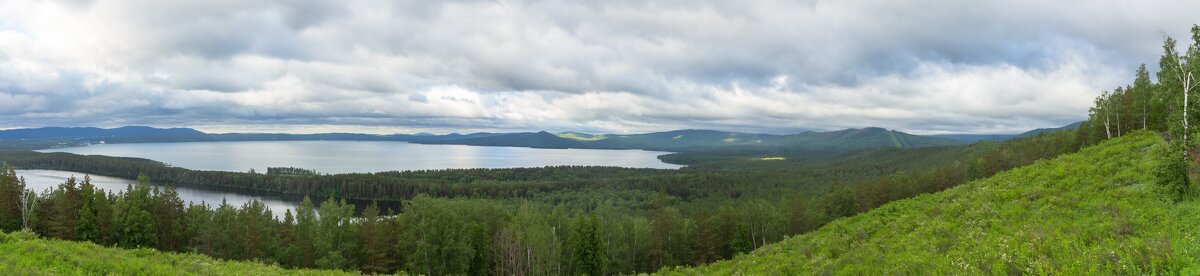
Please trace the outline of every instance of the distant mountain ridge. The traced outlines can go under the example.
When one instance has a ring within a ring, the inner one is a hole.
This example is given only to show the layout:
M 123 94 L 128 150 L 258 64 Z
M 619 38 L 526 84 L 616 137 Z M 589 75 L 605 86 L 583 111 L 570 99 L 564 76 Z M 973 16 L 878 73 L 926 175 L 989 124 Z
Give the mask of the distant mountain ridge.
M 980 141 L 1003 141 L 1015 138 L 1034 136 L 1041 133 L 1055 131 L 1080 128 L 1084 121 L 1080 121 L 1060 127 L 1050 128 L 1040 128 L 1017 134 L 948 134 L 930 135 L 930 136 L 954 139 L 969 143 L 972 143 Z
M 946 138 L 916 135 L 874 127 L 823 132 L 812 131 L 787 135 L 759 134 L 691 129 L 639 134 L 609 134 L 597 135 L 573 132 L 555 134 L 544 131 L 512 133 L 482 133 L 436 135 L 427 133 L 382 135 L 347 133 L 293 134 L 254 133 L 239 133 L 211 134 L 188 128 L 158 128 L 138 126 L 107 129 L 90 127 L 63 128 L 55 127 L 24 129 L 0 130 L 0 141 L 23 140 L 51 140 L 85 143 L 197 142 L 218 141 L 294 141 L 317 140 L 400 141 L 427 144 L 445 144 L 487 146 L 505 146 L 545 148 L 634 149 L 669 151 L 705 151 L 709 150 L 783 148 L 791 150 L 845 150 L 882 147 L 908 148 L 962 144 L 962 141 Z
M 1080 128 L 1085 121 L 1080 121 L 1060 127 L 1054 128 L 1041 128 L 1032 130 L 1016 135 L 1016 137 L 1024 137 L 1035 136 L 1041 133 L 1045 132 L 1049 132 L 1062 130 L 1075 129 Z
M 125 141 L 169 141 L 177 137 L 202 137 L 207 134 L 194 129 L 186 128 L 157 128 L 141 126 L 128 126 L 109 129 L 90 127 L 54 127 L 6 130 L 0 131 L 0 140 L 102 140 Z
M 746 133 L 691 129 L 635 134 L 607 134 L 597 135 L 575 132 L 552 133 L 544 131 L 537 132 L 448 134 L 440 135 L 425 133 L 384 135 L 347 133 L 291 134 L 259 133 L 236 133 L 212 134 L 189 128 L 158 128 L 142 126 L 131 126 L 107 129 L 91 127 L 54 127 L 0 130 L 0 141 L 21 140 L 49 140 L 88 143 L 195 142 L 216 141 L 296 141 L 319 140 L 398 141 L 427 144 L 445 144 L 487 146 L 506 146 L 544 148 L 635 149 L 667 151 L 700 151 L 738 149 L 779 149 L 817 151 L 828 151 L 886 147 L 906 148 L 942 146 L 969 143 L 982 140 L 1003 140 L 1046 132 L 1079 127 L 1079 122 L 1064 127 L 1038 129 L 1016 135 L 916 135 L 875 127 L 820 132 L 812 131 L 786 135 Z

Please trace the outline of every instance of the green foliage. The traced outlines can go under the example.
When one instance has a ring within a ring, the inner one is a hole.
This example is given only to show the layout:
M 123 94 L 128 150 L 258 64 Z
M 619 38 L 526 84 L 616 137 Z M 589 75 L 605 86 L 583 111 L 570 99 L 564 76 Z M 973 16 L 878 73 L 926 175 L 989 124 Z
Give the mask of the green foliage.
M 315 208 L 310 198 L 306 196 L 297 208 L 294 236 L 294 242 L 289 245 L 293 258 L 289 262 L 292 266 L 303 267 L 313 267 L 318 257 L 314 245 L 317 243 L 319 230 L 319 221 L 316 215 Z
M 387 238 L 390 233 L 387 222 L 379 216 L 379 209 L 377 204 L 373 203 L 363 211 L 361 222 L 357 225 L 359 233 L 359 245 L 362 249 L 362 253 L 360 266 L 361 270 L 367 273 L 377 273 L 387 271 L 392 264 L 391 249 Z M 289 218 L 284 221 L 290 220 L 290 213 L 288 213 Z
M 600 234 L 599 220 L 596 215 L 586 215 L 578 213 L 571 225 L 572 231 L 568 240 L 572 249 L 573 264 L 575 267 L 575 272 L 580 275 L 604 275 L 605 271 L 607 258 L 605 252 L 605 247 L 601 232 Z
M 1159 147 L 1153 154 L 1156 158 L 1156 165 L 1153 170 L 1155 178 L 1155 182 L 1165 190 L 1169 197 L 1175 200 L 1181 200 L 1189 190 L 1188 169 L 1188 159 L 1186 151 L 1186 146 L 1179 142 L 1174 142 L 1165 146 Z
M 285 275 L 345 275 L 350 273 L 326 270 L 287 270 L 279 267 L 248 262 L 220 261 L 203 255 L 191 253 L 185 254 L 162 253 L 152 249 L 142 249 L 130 250 L 104 247 L 92 243 L 48 240 L 40 239 L 30 232 L 18 232 L 14 233 L 0 233 L 0 271 L 10 275 Z
M 483 248 L 476 247 L 473 238 L 481 231 L 485 231 L 485 225 L 471 216 L 471 206 L 462 201 L 437 199 L 426 196 L 418 196 L 405 206 L 405 212 L 398 217 L 399 223 L 407 228 L 403 233 L 398 245 L 400 250 L 408 256 L 405 266 L 406 271 L 435 275 L 448 274 L 464 274 L 472 270 L 482 268 L 473 266 L 482 262 L 476 258 Z
M 346 204 L 344 200 L 338 201 L 331 198 L 320 205 L 318 213 L 320 217 L 315 238 L 314 248 L 318 254 L 316 261 L 317 267 L 328 269 L 345 269 L 351 267 L 354 253 L 357 249 L 356 234 L 357 226 L 351 223 L 354 212 L 354 206 Z
M 896 149 L 830 153 L 831 161 L 768 168 L 688 169 L 675 171 L 585 167 L 449 170 L 340 175 L 285 176 L 180 170 L 185 177 L 208 174 L 237 179 L 261 179 L 256 187 L 285 187 L 323 181 L 344 186 L 336 191 L 354 195 L 378 192 L 402 194 L 418 191 L 390 183 L 409 183 L 459 197 L 452 199 L 421 195 L 407 202 L 398 216 L 380 217 L 378 208 L 366 208 L 361 219 L 353 218 L 354 206 L 342 200 L 328 200 L 318 208 L 307 197 L 294 214 L 277 221 L 258 201 L 240 206 L 183 205 L 174 189 L 151 188 L 148 177 L 120 195 L 64 184 L 42 195 L 40 207 L 67 212 L 50 211 L 34 225 L 39 233 L 56 233 L 47 227 L 67 221 L 75 223 L 73 240 L 89 240 L 99 244 L 150 247 L 166 251 L 197 252 L 228 260 L 258 260 L 290 267 L 318 267 L 380 272 L 407 271 L 428 274 L 624 274 L 653 271 L 661 267 L 705 263 L 731 257 L 816 228 L 836 218 L 866 211 L 887 202 L 952 187 L 959 183 L 1077 149 L 1076 133 L 1059 131 L 1006 141 L 942 148 Z M 57 207 L 62 202 L 80 202 L 79 212 Z M 90 238 L 91 215 L 94 208 L 97 237 Z M 780 162 L 814 159 L 801 156 Z
M 122 222 L 123 228 L 121 233 L 122 235 L 121 245 L 130 248 L 151 247 L 157 243 L 158 239 L 156 232 L 154 230 L 155 219 L 148 211 L 138 208 L 127 210 Z
M 25 186 L 22 180 L 16 174 L 14 169 L 6 162 L 0 165 L 0 231 L 15 231 L 21 228 L 21 223 L 20 195 L 25 192 Z
M 897 201 L 858 215 L 833 222 L 815 231 L 760 248 L 751 254 L 697 268 L 664 269 L 663 274 L 699 275 L 759 274 L 772 275 L 821 274 L 1174 274 L 1196 265 L 1200 252 L 1196 222 L 1200 220 L 1200 201 L 1169 201 L 1155 185 L 1156 177 L 1146 173 L 1159 164 L 1150 153 L 1169 146 L 1151 133 L 1137 132 L 1076 153 L 999 174 L 994 177 L 961 185 L 943 192 Z

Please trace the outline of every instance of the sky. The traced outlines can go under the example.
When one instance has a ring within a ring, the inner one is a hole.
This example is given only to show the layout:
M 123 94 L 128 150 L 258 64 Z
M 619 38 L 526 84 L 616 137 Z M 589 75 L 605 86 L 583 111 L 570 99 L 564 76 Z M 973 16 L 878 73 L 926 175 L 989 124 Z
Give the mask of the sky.
M 1102 92 L 1131 82 L 1138 64 L 1145 63 L 1155 72 L 1164 36 L 1179 37 L 1181 47 L 1190 43 L 1189 27 L 1199 22 L 1200 1 L 976 1 L 972 0 L 848 1 L 581 1 L 233 0 L 171 1 L 149 0 L 0 0 L 0 129 L 51 126 L 126 126 L 191 127 L 211 132 L 289 132 L 436 133 L 490 131 L 580 131 L 596 133 L 634 133 L 683 129 L 709 129 L 765 133 L 789 133 L 875 126 L 921 134 L 970 133 L 1016 133 L 1035 128 L 1060 126 L 1085 119 L 1093 99 Z

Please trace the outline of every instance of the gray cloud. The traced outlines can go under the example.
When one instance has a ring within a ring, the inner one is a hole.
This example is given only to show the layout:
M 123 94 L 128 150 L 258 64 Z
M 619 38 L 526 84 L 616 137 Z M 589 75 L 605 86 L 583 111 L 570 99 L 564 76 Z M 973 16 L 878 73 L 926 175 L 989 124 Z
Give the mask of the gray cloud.
M 319 129 L 387 131 L 564 130 L 632 132 L 687 128 L 710 128 L 762 132 L 789 132 L 871 126 L 879 126 L 921 133 L 975 132 L 993 133 L 1059 125 L 1083 119 L 1094 95 L 1129 81 L 1138 63 L 1155 63 L 1163 34 L 1184 39 L 1200 3 L 1167 1 L 1062 3 L 1039 1 L 691 1 L 306 1 L 173 1 L 119 0 L 115 1 L 0 1 L 0 119 L 0 128 L 57 125 L 125 125 L 194 126 L 225 130 L 280 129 L 307 132 Z

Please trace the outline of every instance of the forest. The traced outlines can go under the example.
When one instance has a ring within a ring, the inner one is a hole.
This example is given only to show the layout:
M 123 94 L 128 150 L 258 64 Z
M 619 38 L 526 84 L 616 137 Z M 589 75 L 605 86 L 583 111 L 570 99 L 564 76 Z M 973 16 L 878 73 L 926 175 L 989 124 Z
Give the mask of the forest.
M 607 167 L 558 167 L 515 169 L 466 169 L 325 175 L 300 168 L 275 168 L 265 173 L 197 171 L 173 167 L 149 160 L 13 150 L 0 152 L 5 167 L 0 175 L 0 229 L 9 232 L 27 229 L 47 238 L 88 242 L 109 246 L 200 253 L 226 260 L 252 260 L 290 267 L 392 273 L 499 275 L 595 275 L 651 272 L 670 267 L 705 264 L 738 256 L 767 245 L 894 201 L 945 190 L 967 182 L 1071 152 L 1141 130 L 1165 134 L 1171 144 L 1160 155 L 1166 162 L 1153 173 L 1180 196 L 1188 190 L 1186 154 L 1196 139 L 1193 125 L 1200 117 L 1196 109 L 1195 72 L 1200 72 L 1200 26 L 1194 26 L 1186 52 L 1178 53 L 1175 39 L 1166 38 L 1155 82 L 1144 65 L 1137 71 L 1132 84 L 1103 93 L 1081 127 L 1004 141 L 921 148 L 883 148 L 825 152 L 803 151 L 713 151 L 678 153 L 664 158 L 690 166 L 679 170 L 630 169 Z M 328 198 L 318 205 L 307 197 L 295 213 L 272 214 L 260 201 L 241 206 L 184 204 L 170 185 L 207 185 Z M 70 180 L 49 191 L 29 191 L 14 168 L 67 170 L 99 175 L 137 178 L 139 183 L 120 193 L 95 189 L 87 178 Z M 405 202 L 399 210 L 382 209 L 373 204 L 359 209 L 344 199 Z
M 822 160 L 801 165 L 773 165 L 755 169 L 738 162 L 768 162 L 751 157 L 710 163 L 683 170 L 630 169 L 609 167 L 564 167 L 505 169 L 468 169 L 324 175 L 297 168 L 274 168 L 263 174 L 198 171 L 169 167 L 149 160 L 17 151 L 2 154 L 8 166 L 0 179 L 1 227 L 8 232 L 28 227 L 44 237 L 131 248 L 147 247 L 165 251 L 194 252 L 230 260 L 254 260 L 286 266 L 381 272 L 403 271 L 427 274 L 568 274 L 587 275 L 650 272 L 665 267 L 700 264 L 725 259 L 893 200 L 939 191 L 957 184 L 1079 148 L 1079 131 L 1064 131 L 1008 141 L 936 148 L 867 150 L 838 153 L 790 153 L 788 158 Z M 171 188 L 158 188 L 147 183 L 190 185 L 219 185 L 285 193 L 340 196 L 353 199 L 404 200 L 403 210 L 383 210 L 373 205 L 356 209 L 344 200 L 329 199 L 319 205 L 307 199 L 295 213 L 273 214 L 258 201 L 242 206 L 184 204 Z M 68 181 L 49 191 L 26 191 L 12 167 L 56 169 L 139 178 L 139 183 L 125 192 L 113 193 L 95 189 L 87 179 Z M 732 151 L 698 159 L 736 159 Z M 906 162 L 882 162 L 878 160 L 910 160 Z

